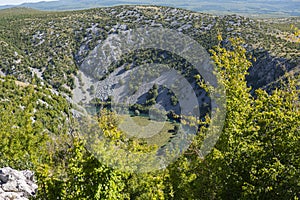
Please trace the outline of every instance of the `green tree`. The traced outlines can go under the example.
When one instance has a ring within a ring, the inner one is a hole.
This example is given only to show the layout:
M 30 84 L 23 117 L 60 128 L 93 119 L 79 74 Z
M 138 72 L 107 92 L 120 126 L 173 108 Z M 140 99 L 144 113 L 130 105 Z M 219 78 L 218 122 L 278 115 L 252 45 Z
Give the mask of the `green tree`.
M 205 132 L 205 125 L 201 130 L 199 135 L 185 155 L 170 167 L 170 183 L 173 189 L 174 199 L 298 199 L 300 194 L 299 179 L 299 143 L 300 139 L 299 132 L 300 123 L 299 102 L 299 92 L 296 87 L 297 77 L 281 87 L 269 94 L 262 90 L 257 90 L 255 97 L 250 94 L 250 90 L 247 86 L 245 78 L 248 69 L 251 65 L 246 55 L 246 50 L 242 47 L 243 41 L 239 39 L 230 39 L 230 51 L 220 45 L 210 52 L 221 76 L 220 80 L 226 89 L 226 101 L 227 105 L 226 118 L 223 131 L 214 149 L 203 159 L 197 155 Z M 209 124 L 209 120 L 205 123 Z

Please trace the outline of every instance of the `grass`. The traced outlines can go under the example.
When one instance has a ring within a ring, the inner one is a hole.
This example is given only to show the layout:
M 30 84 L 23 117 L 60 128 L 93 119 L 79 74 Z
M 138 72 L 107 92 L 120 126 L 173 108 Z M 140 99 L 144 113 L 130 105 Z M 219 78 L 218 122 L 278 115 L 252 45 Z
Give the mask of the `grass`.
M 128 137 L 132 137 L 143 138 L 149 145 L 153 145 L 155 144 L 160 147 L 167 143 L 171 137 L 174 132 L 174 129 L 175 123 L 167 121 L 161 122 L 156 121 L 152 120 L 145 116 L 138 116 L 122 115 L 121 117 L 120 115 L 121 122 L 119 127 L 123 130 Z

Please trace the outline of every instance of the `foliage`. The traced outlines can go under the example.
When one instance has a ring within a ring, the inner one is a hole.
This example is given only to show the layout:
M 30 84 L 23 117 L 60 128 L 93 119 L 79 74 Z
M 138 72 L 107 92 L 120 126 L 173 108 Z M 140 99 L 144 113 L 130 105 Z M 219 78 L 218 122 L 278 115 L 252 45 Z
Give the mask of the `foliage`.
M 1 142 L 0 151 L 1 155 L 0 160 L 0 165 L 4 166 L 8 165 L 12 167 L 24 169 L 27 168 L 34 168 L 33 163 L 37 162 L 42 159 L 47 151 L 44 147 L 47 146 L 47 142 L 53 137 L 67 131 L 66 122 L 66 118 L 68 110 L 68 104 L 62 96 L 53 95 L 49 89 L 36 87 L 32 85 L 22 86 L 22 82 L 17 82 L 9 77 L 0 78 L 0 88 L 1 92 L 0 101 L 0 106 L 1 118 L 0 123 Z
M 180 189 L 174 192 L 176 199 L 215 199 L 297 199 L 300 193 L 299 182 L 299 158 L 298 154 L 300 137 L 299 132 L 299 92 L 296 88 L 295 81 L 291 80 L 289 85 L 285 85 L 269 94 L 262 90 L 257 90 L 255 97 L 251 96 L 250 91 L 246 84 L 245 77 L 248 68 L 250 64 L 245 55 L 245 51 L 242 46 L 242 40 L 239 39 L 235 40 L 231 40 L 231 51 L 219 46 L 212 51 L 212 57 L 216 64 L 222 77 L 221 81 L 226 86 L 227 100 L 226 123 L 225 121 L 223 132 L 217 144 L 210 154 L 203 160 L 197 156 L 197 150 L 201 144 L 201 133 L 199 139 L 194 142 L 186 156 L 177 161 L 171 168 L 171 183 L 176 184 L 172 187 Z M 190 176 L 194 178 L 187 178 Z

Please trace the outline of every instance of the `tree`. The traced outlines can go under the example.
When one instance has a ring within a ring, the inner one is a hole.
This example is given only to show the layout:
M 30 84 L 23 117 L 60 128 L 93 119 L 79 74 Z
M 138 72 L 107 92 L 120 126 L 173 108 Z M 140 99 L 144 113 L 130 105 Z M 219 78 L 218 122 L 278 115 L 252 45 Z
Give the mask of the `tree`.
M 149 91 L 147 95 L 147 98 L 146 105 L 151 106 L 155 104 L 156 103 L 156 99 L 158 95 L 158 85 L 156 84 L 155 83 Z
M 216 146 L 209 155 L 202 159 L 195 153 L 202 143 L 202 136 L 205 132 L 205 125 L 201 130 L 197 138 L 193 143 L 188 152 L 169 168 L 170 172 L 170 181 L 175 199 L 298 199 L 300 192 L 299 183 L 299 143 L 300 139 L 299 132 L 300 123 L 299 102 L 299 92 L 296 87 L 297 77 L 269 94 L 262 90 L 257 90 L 255 97 L 250 95 L 250 88 L 247 87 L 245 79 L 250 63 L 247 58 L 245 49 L 242 47 L 243 41 L 239 39 L 230 39 L 230 51 L 218 45 L 211 53 L 221 76 L 220 80 L 225 86 L 227 95 L 226 100 L 227 104 L 226 119 L 223 131 Z M 205 123 L 209 125 L 209 120 Z

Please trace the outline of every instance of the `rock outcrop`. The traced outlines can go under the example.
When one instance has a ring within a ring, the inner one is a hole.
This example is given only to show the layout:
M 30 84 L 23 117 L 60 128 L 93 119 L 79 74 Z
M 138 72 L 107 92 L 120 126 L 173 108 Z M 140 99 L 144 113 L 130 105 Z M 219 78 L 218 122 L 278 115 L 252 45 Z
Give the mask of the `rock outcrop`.
M 38 187 L 34 179 L 34 173 L 28 170 L 20 171 L 15 170 L 9 167 L 4 167 L 6 168 L 0 168 L 0 200 L 12 200 L 10 199 L 19 200 L 28 200 L 30 197 L 35 196 Z

